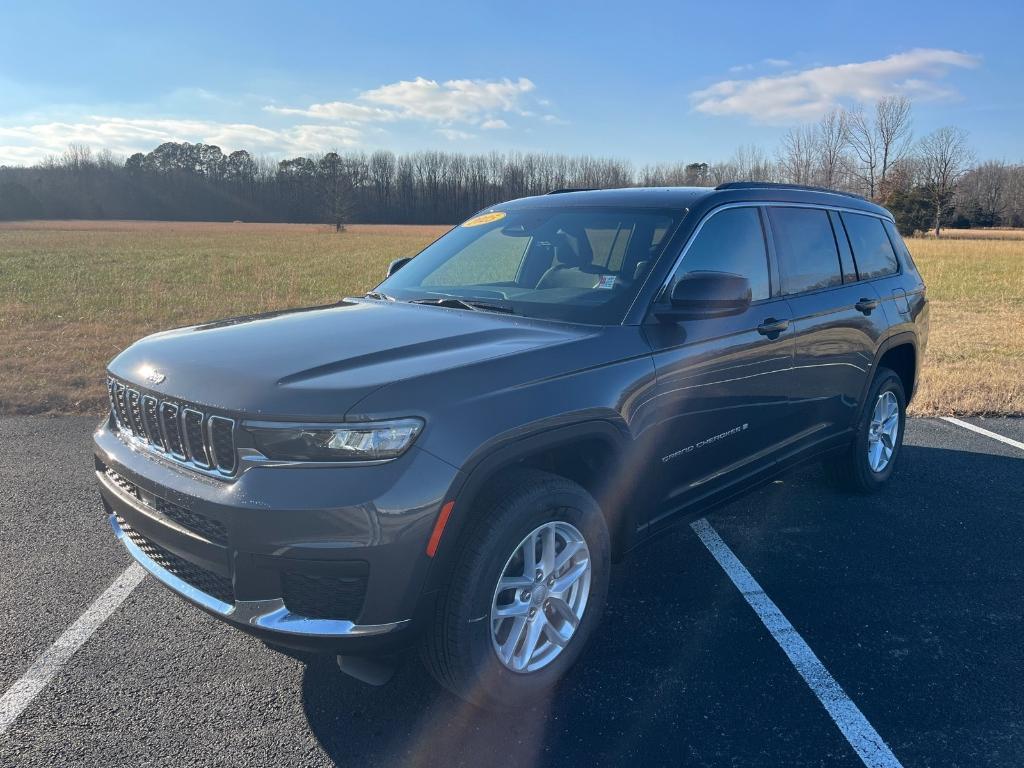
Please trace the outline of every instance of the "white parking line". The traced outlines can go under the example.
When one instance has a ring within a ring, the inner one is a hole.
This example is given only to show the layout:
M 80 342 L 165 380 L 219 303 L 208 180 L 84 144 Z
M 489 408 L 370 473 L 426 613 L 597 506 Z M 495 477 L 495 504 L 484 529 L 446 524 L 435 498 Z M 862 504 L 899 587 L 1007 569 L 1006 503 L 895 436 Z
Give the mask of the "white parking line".
M 943 420 L 969 430 L 996 440 L 1019 449 L 1024 450 L 1024 443 L 1012 439 L 953 417 L 939 417 Z
M 41 692 L 60 669 L 122 603 L 146 575 L 146 571 L 136 563 L 132 563 L 46 651 L 38 657 L 21 678 L 8 689 L 0 700 L 0 735 L 4 734 L 33 699 Z
M 902 768 L 900 763 L 881 737 L 831 675 L 811 649 L 707 520 L 702 518 L 690 524 L 692 528 L 757 615 L 827 711 L 839 729 L 866 766 L 873 768 Z

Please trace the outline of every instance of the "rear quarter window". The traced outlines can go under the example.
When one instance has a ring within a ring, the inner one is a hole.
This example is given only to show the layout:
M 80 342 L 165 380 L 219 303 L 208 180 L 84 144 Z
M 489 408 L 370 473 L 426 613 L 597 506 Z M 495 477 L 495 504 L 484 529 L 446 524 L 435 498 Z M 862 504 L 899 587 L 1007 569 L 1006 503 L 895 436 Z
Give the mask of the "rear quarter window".
M 859 275 L 861 279 L 871 279 L 893 274 L 899 271 L 898 261 L 881 219 L 872 216 L 843 212 L 841 216 L 847 232 Z
M 899 233 L 895 225 L 892 221 L 886 220 L 884 224 L 886 231 L 893 246 L 905 265 L 916 271 L 916 266 L 913 261 L 912 256 L 902 237 Z

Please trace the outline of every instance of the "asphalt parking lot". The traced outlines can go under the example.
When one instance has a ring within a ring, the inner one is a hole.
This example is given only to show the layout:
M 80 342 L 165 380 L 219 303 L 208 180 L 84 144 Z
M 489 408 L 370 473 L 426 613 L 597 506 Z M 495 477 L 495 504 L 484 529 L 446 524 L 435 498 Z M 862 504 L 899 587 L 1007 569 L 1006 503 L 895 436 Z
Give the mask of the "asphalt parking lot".
M 0 736 L 0 765 L 531 765 L 858 766 L 863 764 L 781 648 L 691 528 L 682 525 L 616 568 L 604 631 L 552 699 L 519 714 L 483 714 L 438 689 L 416 662 L 406 663 L 387 687 L 370 688 L 339 673 L 330 662 L 307 665 L 272 652 L 191 608 L 147 577 Z M 813 465 L 708 516 L 710 522 L 904 766 L 1017 766 L 1024 760 L 1024 450 L 940 420 L 912 420 L 900 469 L 887 493 L 869 499 L 835 493 Z M 130 563 L 102 518 L 89 455 L 90 418 L 0 418 L 0 692 L 6 691 Z M 1024 420 L 970 421 L 1017 441 L 1024 441 Z

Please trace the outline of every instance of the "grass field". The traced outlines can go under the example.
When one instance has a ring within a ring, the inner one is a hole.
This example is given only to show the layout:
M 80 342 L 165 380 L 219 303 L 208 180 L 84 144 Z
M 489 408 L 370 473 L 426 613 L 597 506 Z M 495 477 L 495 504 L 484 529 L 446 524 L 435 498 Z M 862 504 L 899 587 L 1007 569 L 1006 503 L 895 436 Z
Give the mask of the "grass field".
M 328 227 L 308 225 L 134 222 L 28 222 L 0 224 L 0 413 L 99 412 L 104 406 L 103 371 L 106 363 L 133 340 L 157 330 L 223 317 L 284 307 L 322 304 L 365 291 L 380 281 L 390 259 L 413 254 L 445 231 L 446 227 L 411 226 L 354 226 L 340 235 Z M 942 239 L 914 239 L 907 241 L 928 284 L 932 310 L 932 329 L 924 376 L 914 411 L 920 414 L 1024 414 L 1024 237 L 1014 231 L 994 230 L 989 237 L 953 231 Z

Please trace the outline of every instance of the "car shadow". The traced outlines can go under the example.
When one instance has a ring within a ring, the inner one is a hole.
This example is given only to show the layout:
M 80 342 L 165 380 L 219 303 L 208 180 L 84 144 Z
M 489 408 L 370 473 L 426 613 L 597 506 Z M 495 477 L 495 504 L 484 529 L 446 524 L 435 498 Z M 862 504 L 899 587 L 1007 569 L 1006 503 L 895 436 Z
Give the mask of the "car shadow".
M 674 527 L 615 567 L 603 628 L 581 660 L 549 697 L 532 707 L 504 713 L 483 712 L 439 688 L 415 657 L 405 660 L 387 686 L 370 687 L 342 674 L 331 659 L 310 662 L 303 678 L 303 702 L 311 730 L 331 759 L 342 765 L 580 765 L 640 763 L 673 764 L 843 764 L 853 755 L 822 709 L 692 532 L 685 525 Z M 795 536 L 806 552 L 798 557 L 820 558 L 827 545 L 855 547 L 859 559 L 870 555 L 867 544 L 879 541 L 887 553 L 894 537 L 905 544 L 905 556 L 927 568 L 935 559 L 915 520 L 894 521 L 884 505 L 865 505 L 865 497 L 836 492 L 826 485 L 818 465 L 810 465 L 713 513 L 710 519 L 737 547 L 777 549 L 770 557 L 787 557 Z M 976 499 L 975 486 L 979 475 L 995 486 L 1010 486 L 1020 474 L 1021 460 L 986 453 L 906 446 L 900 470 L 885 494 L 921 507 L 938 526 Z M 884 576 L 887 554 L 880 552 L 876 572 L 895 582 L 903 578 L 899 569 Z

